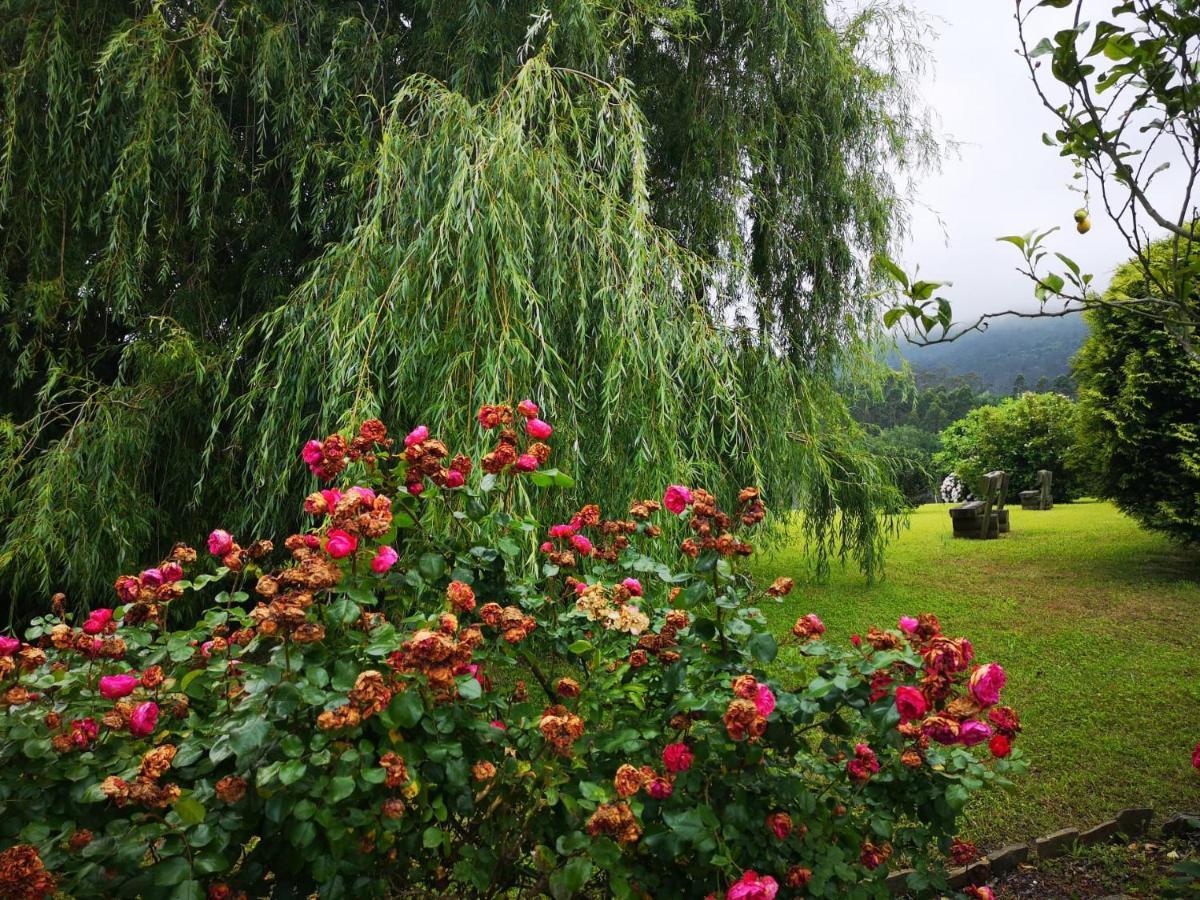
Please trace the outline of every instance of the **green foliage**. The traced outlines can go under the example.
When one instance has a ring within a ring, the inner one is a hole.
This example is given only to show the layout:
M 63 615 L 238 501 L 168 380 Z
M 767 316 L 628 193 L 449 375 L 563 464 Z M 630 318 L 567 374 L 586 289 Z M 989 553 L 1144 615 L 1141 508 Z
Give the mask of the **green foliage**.
M 1082 453 L 1094 462 L 1096 491 L 1146 526 L 1188 543 L 1200 540 L 1200 415 L 1200 361 L 1182 345 L 1172 327 L 1116 303 L 1088 312 L 1091 336 L 1075 359 L 1075 373 L 1080 385 L 1079 439 Z M 1113 296 L 1141 296 L 1149 289 L 1139 263 L 1133 260 L 1117 270 L 1110 289 Z M 1173 251 L 1168 243 L 1156 244 L 1150 258 L 1168 263 Z
M 839 532 L 831 503 L 809 514 L 824 560 L 849 553 L 874 572 L 883 538 L 877 488 L 794 480 L 869 465 L 850 434 L 824 435 L 845 413 L 828 384 L 875 326 L 864 260 L 888 249 L 901 208 L 893 174 L 927 159 L 932 149 L 906 89 L 902 35 L 889 11 L 873 8 L 835 29 L 819 0 L 602 3 L 408 4 L 266 0 L 89 4 L 0 0 L 0 301 L 9 353 L 0 357 L 0 412 L 16 434 L 0 455 L 0 589 L 22 602 L 59 585 L 85 603 L 135 560 L 163 549 L 173 534 L 200 535 L 215 522 L 284 526 L 304 485 L 278 464 L 307 435 L 377 411 L 404 422 L 456 411 L 495 395 L 537 395 L 584 452 L 583 495 L 621 501 L 648 484 L 689 476 L 759 484 L 774 497 L 833 496 L 856 526 Z M 465 419 L 448 417 L 448 432 L 467 438 Z
M 1020 753 L 998 745 L 995 758 L 947 736 L 976 704 L 969 643 L 941 634 L 934 618 L 923 615 L 918 633 L 876 632 L 863 647 L 836 647 L 813 616 L 798 621 L 785 659 L 763 615 L 792 585 L 758 588 L 745 569 L 760 503 L 748 493 L 729 519 L 698 489 L 677 516 L 633 507 L 629 522 L 603 522 L 587 508 L 542 558 L 525 549 L 545 536 L 542 522 L 510 506 L 525 477 L 509 468 L 454 488 L 411 489 L 444 448 L 432 439 L 411 452 L 375 444 L 349 470 L 331 514 L 315 508 L 317 527 L 285 541 L 294 558 L 272 564 L 265 547 L 212 535 L 220 563 L 195 563 L 184 548 L 172 553 L 191 570 L 178 582 L 168 560 L 117 585 L 122 601 L 111 621 L 79 630 L 62 609 L 32 621 L 24 644 L 4 638 L 1 672 L 9 713 L 0 719 L 0 835 L 5 845 L 32 844 L 62 891 L 73 897 L 184 897 L 249 895 L 345 897 L 400 895 L 690 897 L 724 891 L 750 869 L 818 897 L 885 896 L 889 856 L 913 866 L 913 889 L 945 888 L 944 857 L 969 796 L 1024 769 Z M 202 614 L 173 630 L 160 626 L 186 592 L 203 599 Z M 895 693 L 901 685 L 929 709 L 902 730 Z M 334 535 L 358 538 L 357 550 L 331 559 Z M 398 557 L 384 572 L 371 565 L 385 539 Z M 98 679 L 130 672 L 123 700 Z M 596 552 L 562 556 L 586 532 Z M 1011 712 L 996 711 L 1005 738 L 1019 730 Z M 680 554 L 683 534 L 700 543 L 700 553 Z M 926 723 L 943 742 L 920 740 Z M 248 611 L 251 583 L 261 602 Z
M 960 377 L 938 378 L 931 373 L 888 370 L 880 384 L 874 387 L 855 386 L 851 391 L 851 410 L 856 420 L 864 424 L 884 429 L 906 426 L 935 434 L 976 407 L 996 402 L 996 397 L 978 386 L 978 377 Z
M 1053 496 L 1056 501 L 1067 502 L 1080 497 L 1084 484 L 1075 448 L 1076 428 L 1075 402 L 1062 395 L 1025 393 L 1018 397 L 1006 399 L 998 405 L 978 408 L 948 427 L 941 434 L 942 450 L 935 455 L 934 462 L 943 472 L 956 474 L 973 490 L 977 490 L 980 479 L 986 472 L 999 469 L 1010 475 L 1010 493 L 1037 487 L 1037 470 L 1046 469 L 1053 473 Z
M 872 452 L 889 464 L 898 488 L 909 504 L 915 505 L 933 500 L 941 480 L 933 464 L 933 455 L 940 449 L 941 445 L 937 434 L 911 425 L 904 425 L 885 429 L 869 437 L 869 446 Z

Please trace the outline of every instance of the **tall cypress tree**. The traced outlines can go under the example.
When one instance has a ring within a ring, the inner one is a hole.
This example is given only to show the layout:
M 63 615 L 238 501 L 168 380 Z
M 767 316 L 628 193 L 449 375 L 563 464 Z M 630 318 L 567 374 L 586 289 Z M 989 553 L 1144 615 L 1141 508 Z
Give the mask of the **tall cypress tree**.
M 614 504 L 679 477 L 715 485 L 760 484 L 776 506 L 800 505 L 822 561 L 849 554 L 876 570 L 891 496 L 832 386 L 874 327 L 867 260 L 888 248 L 902 211 L 893 175 L 927 158 L 931 147 L 887 53 L 878 11 L 834 28 L 821 0 L 665 0 L 477 3 L 286 0 L 0 0 L 0 303 L 7 346 L 0 371 L 0 587 L 15 598 L 62 585 L 94 600 L 114 576 L 171 542 L 214 527 L 283 528 L 307 484 L 292 472 L 301 441 L 373 414 L 400 428 L 426 420 L 467 450 L 476 436 L 466 417 L 479 402 L 535 397 L 560 428 L 559 446 L 579 445 L 580 494 Z

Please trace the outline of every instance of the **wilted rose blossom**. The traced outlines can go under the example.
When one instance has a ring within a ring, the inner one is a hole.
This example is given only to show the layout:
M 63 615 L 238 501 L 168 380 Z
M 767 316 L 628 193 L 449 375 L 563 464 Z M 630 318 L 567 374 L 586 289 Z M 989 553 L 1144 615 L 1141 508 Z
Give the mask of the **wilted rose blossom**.
M 980 886 L 971 885 L 964 888 L 964 895 L 972 900 L 995 900 L 995 896 L 993 890 L 986 885 Z
M 784 840 L 792 833 L 793 827 L 793 823 L 790 815 L 785 812 L 773 812 L 767 816 L 766 821 L 767 827 L 774 835 L 779 840 Z
M 681 514 L 693 501 L 693 495 L 687 487 L 680 485 L 669 485 L 664 494 L 663 504 L 669 511 L 676 515 Z
M 234 543 L 232 535 L 228 532 L 221 529 L 215 529 L 210 534 L 208 538 L 208 549 L 210 554 L 216 557 L 222 557 L 228 554 L 232 550 Z
M 424 425 L 418 425 L 405 437 L 404 442 L 405 447 L 411 447 L 424 441 L 429 438 L 430 433 L 428 427 Z
M 639 580 L 635 578 L 630 577 L 622 580 L 622 585 L 634 596 L 638 596 L 639 597 L 643 595 L 643 588 Z
M 760 876 L 752 870 L 744 872 L 741 878 L 730 887 L 726 894 L 726 900 L 773 900 L 778 892 L 778 884 L 775 879 L 769 876 Z
M 673 793 L 673 785 L 670 780 L 657 775 L 648 780 L 646 787 L 646 792 L 651 798 L 662 801 L 669 798 Z
M 164 581 L 163 572 L 158 568 L 149 568 L 141 572 L 140 579 L 144 585 L 152 588 L 156 588 L 162 585 Z
M 375 555 L 370 562 L 370 568 L 377 574 L 384 574 L 394 566 L 398 559 L 398 554 L 392 547 L 385 545 L 379 547 Z
M 184 573 L 182 566 L 178 562 L 170 561 L 163 564 L 159 569 L 165 582 L 169 584 L 182 580 Z
M 139 677 L 129 674 L 104 676 L 99 679 L 99 692 L 104 699 L 115 700 L 128 696 L 136 689 L 140 682 Z
M 451 469 L 447 474 L 445 480 L 445 487 L 453 489 L 462 487 L 465 483 L 465 476 L 460 471 Z
M 532 419 L 538 416 L 540 410 L 538 406 L 529 399 L 524 399 L 517 404 L 517 410 L 521 415 L 527 419 Z
M 814 613 L 810 613 L 797 619 L 792 629 L 792 634 L 802 640 L 814 640 L 826 632 L 826 628 L 821 619 Z

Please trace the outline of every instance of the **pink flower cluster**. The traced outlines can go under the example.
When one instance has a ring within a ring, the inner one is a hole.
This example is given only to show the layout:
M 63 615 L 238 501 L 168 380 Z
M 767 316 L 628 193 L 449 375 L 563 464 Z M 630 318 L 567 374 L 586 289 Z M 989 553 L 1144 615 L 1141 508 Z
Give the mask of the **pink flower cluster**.
M 729 888 L 726 894 L 726 900 L 773 900 L 778 892 L 779 886 L 776 880 L 769 876 L 760 876 L 751 869 L 743 873 L 742 877 Z

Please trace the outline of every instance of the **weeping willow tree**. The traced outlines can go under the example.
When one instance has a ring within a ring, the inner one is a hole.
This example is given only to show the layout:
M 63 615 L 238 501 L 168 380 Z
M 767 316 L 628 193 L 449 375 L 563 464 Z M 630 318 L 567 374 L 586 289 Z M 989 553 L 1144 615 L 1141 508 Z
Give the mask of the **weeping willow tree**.
M 676 478 L 722 486 L 760 483 L 777 507 L 800 507 L 821 566 L 840 556 L 877 572 L 895 498 L 836 393 L 838 375 L 864 357 L 875 316 L 866 261 L 887 249 L 904 212 L 894 176 L 929 159 L 932 143 L 907 101 L 895 13 L 876 6 L 835 27 L 820 0 L 663 0 L 482 4 L 220 0 L 91 3 L 0 0 L 0 307 L 8 347 L 0 364 L 0 585 L 16 606 L 54 586 L 98 598 L 117 573 L 213 526 L 278 530 L 293 521 L 296 498 L 308 487 L 294 461 L 301 440 L 373 414 L 400 428 L 424 420 L 462 449 L 478 449 L 469 414 L 480 402 L 534 396 L 558 426 L 557 447 L 578 447 L 580 495 L 616 505 Z

